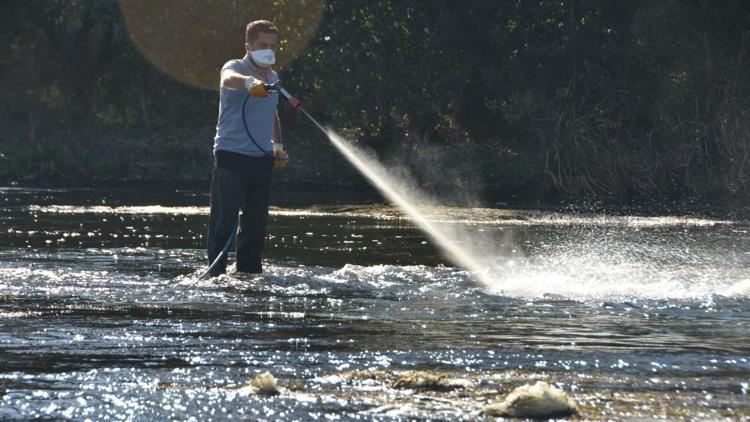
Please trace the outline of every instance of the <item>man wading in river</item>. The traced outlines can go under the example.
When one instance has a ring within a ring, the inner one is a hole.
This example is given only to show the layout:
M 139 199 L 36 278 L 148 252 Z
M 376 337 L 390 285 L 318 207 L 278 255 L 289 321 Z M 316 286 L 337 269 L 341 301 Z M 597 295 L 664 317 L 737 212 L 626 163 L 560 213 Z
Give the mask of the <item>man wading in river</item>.
M 246 29 L 245 58 L 228 61 L 222 68 L 220 76 L 220 107 L 214 146 L 215 163 L 211 188 L 211 206 L 207 243 L 209 266 L 220 255 L 223 248 L 237 226 L 238 212 L 242 210 L 236 245 L 238 272 L 262 273 L 261 256 L 265 241 L 272 167 L 284 167 L 288 159 L 282 144 L 280 125 L 277 112 L 278 94 L 267 90 L 263 84 L 272 84 L 278 81 L 278 76 L 271 66 L 276 62 L 274 53 L 278 39 L 278 30 L 271 22 L 259 20 L 248 24 Z M 225 273 L 227 261 L 226 254 L 209 274 L 213 276 Z M 247 103 L 244 108 L 247 131 L 243 122 L 243 104 L 247 97 Z

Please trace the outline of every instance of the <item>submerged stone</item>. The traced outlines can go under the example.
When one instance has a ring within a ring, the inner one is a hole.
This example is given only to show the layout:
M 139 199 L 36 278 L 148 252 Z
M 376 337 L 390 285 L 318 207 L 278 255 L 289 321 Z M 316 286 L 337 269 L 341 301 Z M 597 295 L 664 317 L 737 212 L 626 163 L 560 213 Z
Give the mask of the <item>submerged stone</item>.
M 349 381 L 377 380 L 382 381 L 386 379 L 391 376 L 391 373 L 384 371 L 369 369 L 364 370 L 356 370 L 342 374 L 341 377 L 346 380 Z
M 483 413 L 489 416 L 518 417 L 535 418 L 565 417 L 579 413 L 578 404 L 563 391 L 543 381 L 539 381 L 532 385 L 527 384 L 513 390 L 504 401 L 489 405 L 483 409 Z
M 393 385 L 394 388 L 412 389 L 419 390 L 442 390 L 465 389 L 471 389 L 475 388 L 475 384 L 469 380 L 452 378 L 444 374 L 439 374 L 421 371 L 409 371 L 398 376 Z

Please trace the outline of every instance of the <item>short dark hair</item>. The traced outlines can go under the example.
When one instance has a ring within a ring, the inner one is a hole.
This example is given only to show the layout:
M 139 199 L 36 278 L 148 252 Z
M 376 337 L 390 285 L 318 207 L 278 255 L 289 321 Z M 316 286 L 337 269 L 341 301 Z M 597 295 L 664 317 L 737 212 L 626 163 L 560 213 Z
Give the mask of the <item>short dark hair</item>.
M 265 20 L 257 20 L 247 24 L 246 29 L 246 43 L 251 43 L 257 39 L 259 32 L 277 34 L 279 33 L 278 29 L 272 22 Z

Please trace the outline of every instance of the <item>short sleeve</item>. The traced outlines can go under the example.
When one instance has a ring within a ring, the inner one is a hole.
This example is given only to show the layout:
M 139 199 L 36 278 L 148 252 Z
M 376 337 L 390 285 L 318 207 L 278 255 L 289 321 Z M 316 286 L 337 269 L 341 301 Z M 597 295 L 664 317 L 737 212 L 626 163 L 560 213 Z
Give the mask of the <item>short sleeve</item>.
M 227 70 L 231 70 L 238 73 L 243 73 L 242 70 L 242 61 L 240 60 L 234 59 L 225 63 L 222 68 L 220 73 L 220 77 L 223 77 L 223 73 Z

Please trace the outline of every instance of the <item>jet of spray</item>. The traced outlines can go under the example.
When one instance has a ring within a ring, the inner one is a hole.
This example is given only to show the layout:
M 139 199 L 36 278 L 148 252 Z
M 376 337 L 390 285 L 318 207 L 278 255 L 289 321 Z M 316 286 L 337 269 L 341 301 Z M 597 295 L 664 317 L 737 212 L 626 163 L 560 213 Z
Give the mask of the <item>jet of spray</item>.
M 408 193 L 406 184 L 391 176 L 386 168 L 377 160 L 369 158 L 365 152 L 358 149 L 333 131 L 325 128 L 302 107 L 300 102 L 287 91 L 284 87 L 278 84 L 266 86 L 268 90 L 276 90 L 286 97 L 292 106 L 300 111 L 327 136 L 332 143 L 385 197 L 399 208 L 421 229 L 431 238 L 436 245 L 446 256 L 453 263 L 471 272 L 479 283 L 485 288 L 492 289 L 493 283 L 486 270 L 479 262 L 479 249 L 466 246 L 459 248 L 457 232 L 449 229 L 447 225 L 438 226 L 428 220 L 418 209 L 414 200 L 415 189 L 410 189 Z
M 485 288 L 490 288 L 493 284 L 492 280 L 487 273 L 486 266 L 481 265 L 479 252 L 467 246 L 463 247 L 457 244 L 456 231 L 450 229 L 448 225 L 437 225 L 427 219 L 417 207 L 413 188 L 409 189 L 403 181 L 397 180 L 389 174 L 388 170 L 378 161 L 369 157 L 367 153 L 357 148 L 329 128 L 325 132 L 332 144 L 391 202 L 403 211 L 435 244 L 451 262 L 471 272 L 479 283 Z

